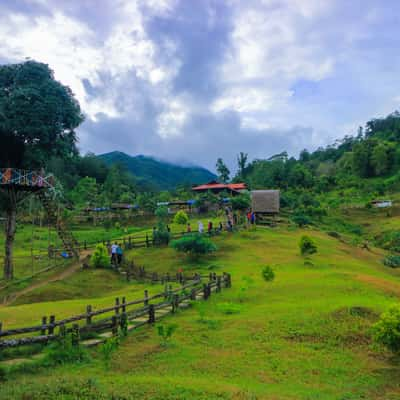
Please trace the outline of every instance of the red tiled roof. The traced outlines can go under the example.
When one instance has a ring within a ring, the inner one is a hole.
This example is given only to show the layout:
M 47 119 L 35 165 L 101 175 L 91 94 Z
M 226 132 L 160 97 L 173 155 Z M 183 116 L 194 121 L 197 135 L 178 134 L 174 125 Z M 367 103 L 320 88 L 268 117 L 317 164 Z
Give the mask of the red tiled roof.
M 241 190 L 245 189 L 247 188 L 245 183 L 240 183 L 226 184 L 214 182 L 210 182 L 210 183 L 198 186 L 191 188 L 194 190 L 205 190 L 220 189 Z

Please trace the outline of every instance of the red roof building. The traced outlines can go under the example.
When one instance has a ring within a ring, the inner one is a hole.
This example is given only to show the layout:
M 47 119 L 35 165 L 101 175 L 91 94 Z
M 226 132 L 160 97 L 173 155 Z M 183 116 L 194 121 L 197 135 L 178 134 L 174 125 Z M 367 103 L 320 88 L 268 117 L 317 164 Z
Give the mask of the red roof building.
M 214 193 L 219 193 L 223 191 L 226 191 L 232 194 L 238 194 L 242 191 L 247 189 L 247 187 L 245 183 L 232 183 L 230 184 L 220 183 L 216 181 L 211 181 L 209 183 L 193 187 L 192 190 L 196 192 L 205 192 L 210 191 Z

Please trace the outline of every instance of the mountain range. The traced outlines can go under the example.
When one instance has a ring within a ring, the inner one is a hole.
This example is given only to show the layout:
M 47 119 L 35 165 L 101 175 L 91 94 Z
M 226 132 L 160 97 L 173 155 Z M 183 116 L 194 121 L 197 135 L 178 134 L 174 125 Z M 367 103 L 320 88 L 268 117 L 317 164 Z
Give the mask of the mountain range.
M 195 166 L 188 166 L 180 165 L 164 161 L 148 156 L 141 155 L 133 156 L 117 151 L 107 153 L 97 156 L 101 159 L 108 165 L 118 164 L 122 165 L 137 178 L 138 184 L 149 188 L 161 190 L 170 190 L 181 184 L 191 184 L 191 185 L 203 183 L 216 179 L 216 175 L 203 167 Z

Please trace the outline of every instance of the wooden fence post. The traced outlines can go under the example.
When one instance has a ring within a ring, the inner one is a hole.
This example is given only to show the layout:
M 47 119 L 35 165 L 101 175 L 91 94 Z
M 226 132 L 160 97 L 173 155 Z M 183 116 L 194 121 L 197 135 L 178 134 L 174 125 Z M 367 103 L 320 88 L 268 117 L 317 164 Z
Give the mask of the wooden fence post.
M 221 292 L 221 276 L 219 276 L 218 275 L 217 280 L 216 292 Z
M 204 300 L 207 300 L 208 298 L 208 289 L 207 284 L 203 284 L 203 296 Z
M 2 322 L 0 320 L 0 334 L 2 330 Z
M 116 336 L 118 333 L 118 319 L 117 315 L 113 315 L 112 318 L 112 332 L 113 336 Z
M 54 332 L 55 316 L 53 315 L 51 315 L 49 320 L 49 324 L 48 333 L 50 335 L 52 335 Z
M 192 300 L 196 300 L 196 289 L 192 288 L 191 290 L 190 299 Z
M 45 316 L 42 317 L 42 321 L 41 325 L 42 323 L 41 335 L 46 335 L 46 329 L 47 321 L 47 317 Z
M 126 298 L 124 297 L 122 297 L 122 313 L 126 313 Z
M 164 298 L 167 299 L 168 297 L 168 284 L 165 284 L 164 287 Z
M 115 314 L 119 314 L 120 309 L 119 311 L 119 309 L 120 301 L 118 296 L 115 300 L 115 306 L 116 306 L 115 310 Z
M 228 273 L 226 275 L 226 287 L 229 288 L 231 287 L 231 275 L 232 274 Z
M 149 240 L 147 232 L 146 235 L 146 247 L 149 247 Z
M 152 324 L 155 323 L 155 309 L 153 304 L 150 304 L 149 307 L 149 311 L 148 309 L 149 315 L 148 323 Z
M 78 346 L 79 345 L 80 337 L 80 329 L 78 324 L 73 324 L 72 331 L 72 335 L 71 340 L 72 338 L 72 343 L 74 346 Z
M 62 339 L 65 338 L 66 334 L 66 328 L 64 323 L 62 323 L 59 327 L 59 335 Z
M 84 240 L 84 250 L 87 250 L 87 242 L 88 241 Z
M 92 307 L 91 305 L 87 305 L 86 310 L 86 324 L 89 325 L 91 324 L 92 320 L 91 311 L 92 313 Z
M 178 308 L 179 304 L 179 294 L 174 294 L 172 302 L 172 312 L 175 313 Z
M 144 306 L 147 306 L 148 304 L 148 290 L 145 290 L 144 293 Z

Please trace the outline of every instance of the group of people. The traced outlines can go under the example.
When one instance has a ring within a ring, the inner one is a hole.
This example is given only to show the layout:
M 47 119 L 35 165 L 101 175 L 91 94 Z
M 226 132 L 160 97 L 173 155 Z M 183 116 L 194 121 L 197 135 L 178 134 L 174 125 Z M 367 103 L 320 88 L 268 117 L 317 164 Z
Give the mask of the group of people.
M 110 249 L 109 250 L 111 254 L 111 264 L 115 266 L 119 266 L 122 262 L 123 256 L 123 251 L 121 246 L 116 242 L 113 244 L 112 244 Z
M 251 225 L 255 224 L 255 214 L 252 210 L 248 211 L 246 217 L 247 215 L 247 220 L 248 224 L 252 224 Z

